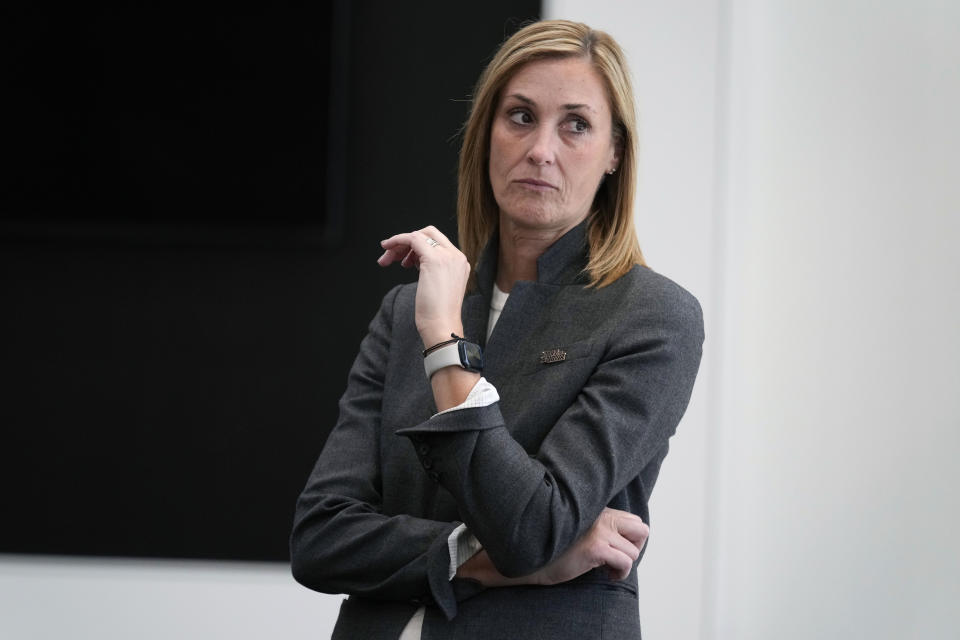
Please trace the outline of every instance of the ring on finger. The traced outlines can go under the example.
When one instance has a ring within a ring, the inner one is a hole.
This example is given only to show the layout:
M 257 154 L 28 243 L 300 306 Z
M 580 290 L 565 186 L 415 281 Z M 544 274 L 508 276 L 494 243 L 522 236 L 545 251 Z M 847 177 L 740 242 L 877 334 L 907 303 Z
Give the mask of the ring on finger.
M 429 237 L 427 237 L 426 241 L 431 247 L 435 247 L 439 245 L 440 243 L 434 239 Z

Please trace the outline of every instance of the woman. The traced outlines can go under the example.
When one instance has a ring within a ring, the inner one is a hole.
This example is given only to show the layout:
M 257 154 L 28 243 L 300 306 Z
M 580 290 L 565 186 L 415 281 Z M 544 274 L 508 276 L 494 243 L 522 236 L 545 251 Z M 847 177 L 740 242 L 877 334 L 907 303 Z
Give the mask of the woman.
M 380 266 L 396 263 L 420 269 L 418 284 L 397 287 L 387 294 L 352 368 L 339 419 L 298 502 L 290 549 L 295 579 L 318 591 L 351 594 L 342 606 L 334 638 L 639 638 L 635 566 L 647 536 L 647 503 L 672 433 L 684 412 L 699 364 L 703 337 L 700 307 L 689 293 L 644 266 L 633 224 L 636 125 L 630 85 L 622 52 L 610 36 L 573 22 L 545 21 L 525 27 L 504 43 L 479 80 L 460 157 L 458 215 L 461 251 L 432 226 L 383 240 Z

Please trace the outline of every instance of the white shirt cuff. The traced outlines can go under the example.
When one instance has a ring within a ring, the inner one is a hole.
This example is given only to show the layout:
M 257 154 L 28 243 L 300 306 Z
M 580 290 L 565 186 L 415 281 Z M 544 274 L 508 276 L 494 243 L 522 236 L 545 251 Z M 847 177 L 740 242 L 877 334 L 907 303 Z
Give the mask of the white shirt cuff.
M 475 536 L 467 529 L 466 524 L 460 524 L 450 535 L 447 542 L 450 560 L 448 575 L 448 580 L 452 580 L 455 576 L 458 568 L 461 565 L 482 549 L 482 546 Z
M 458 410 L 469 408 L 478 408 L 490 405 L 496 402 L 500 399 L 495 387 L 484 378 L 482 376 L 470 391 L 466 399 L 462 403 L 458 405 L 439 412 L 434 416 Z

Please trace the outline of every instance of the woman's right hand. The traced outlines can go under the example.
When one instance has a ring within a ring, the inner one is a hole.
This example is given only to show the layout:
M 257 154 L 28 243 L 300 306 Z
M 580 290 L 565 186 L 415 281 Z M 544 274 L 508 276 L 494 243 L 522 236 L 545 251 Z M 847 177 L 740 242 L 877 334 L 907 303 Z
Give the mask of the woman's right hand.
M 451 241 L 434 226 L 428 226 L 419 230 L 395 235 L 380 242 L 384 252 L 377 261 L 383 268 L 397 261 L 404 267 L 416 267 L 419 271 L 418 283 L 415 301 L 415 323 L 426 348 L 449 339 L 451 332 L 462 334 L 461 308 L 471 269 L 468 260 Z
M 483 549 L 462 565 L 457 572 L 458 577 L 474 579 L 489 587 L 537 584 L 545 586 L 567 582 L 596 567 L 607 565 L 610 578 L 614 580 L 623 580 L 628 576 L 642 549 L 649 534 L 649 527 L 635 514 L 605 507 L 592 527 L 563 554 L 533 574 L 519 578 L 507 578 L 498 572 Z

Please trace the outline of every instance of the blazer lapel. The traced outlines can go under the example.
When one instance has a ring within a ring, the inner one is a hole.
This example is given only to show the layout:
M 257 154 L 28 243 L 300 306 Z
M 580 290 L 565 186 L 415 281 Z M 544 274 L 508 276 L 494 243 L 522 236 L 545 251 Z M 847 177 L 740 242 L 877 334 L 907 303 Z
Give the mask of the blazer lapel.
M 558 287 L 541 285 L 526 281 L 517 281 L 514 286 L 485 349 L 485 374 L 495 386 L 500 374 L 507 374 L 511 370 L 523 364 L 518 358 L 523 346 L 528 344 L 533 334 L 544 320 L 544 314 L 550 307 L 550 297 L 558 291 Z
M 518 361 L 518 353 L 547 318 L 552 308 L 551 299 L 566 284 L 585 284 L 587 280 L 583 271 L 586 265 L 587 242 L 586 238 L 587 222 L 584 221 L 556 241 L 538 260 L 538 282 L 520 281 L 515 283 L 490 339 L 486 338 L 493 284 L 495 280 L 499 243 L 499 232 L 494 231 L 478 262 L 476 269 L 477 288 L 465 297 L 462 312 L 465 336 L 483 346 L 485 361 L 484 374 L 495 386 L 498 375 L 523 364 Z

